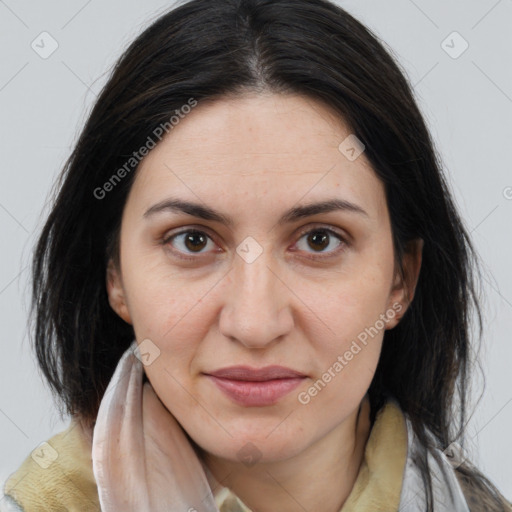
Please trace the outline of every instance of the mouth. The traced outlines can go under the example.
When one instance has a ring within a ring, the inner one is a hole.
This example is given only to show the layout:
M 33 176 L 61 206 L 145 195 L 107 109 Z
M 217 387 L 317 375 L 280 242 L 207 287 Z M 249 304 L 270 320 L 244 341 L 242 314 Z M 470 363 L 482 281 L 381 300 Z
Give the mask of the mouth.
M 231 367 L 206 374 L 204 374 L 220 391 L 237 404 L 248 407 L 261 407 L 275 404 L 303 382 L 308 376 L 285 367 L 273 366 L 260 369 L 254 369 L 247 367 Z

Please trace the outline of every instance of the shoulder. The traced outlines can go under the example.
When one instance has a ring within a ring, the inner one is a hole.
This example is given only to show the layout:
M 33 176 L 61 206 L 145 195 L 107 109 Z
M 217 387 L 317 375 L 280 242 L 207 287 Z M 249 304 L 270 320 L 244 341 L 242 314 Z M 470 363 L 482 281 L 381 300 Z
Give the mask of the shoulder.
M 479 470 L 472 465 L 466 463 L 456 468 L 455 473 L 458 481 L 463 491 L 467 501 L 470 506 L 471 510 L 484 510 L 489 511 L 497 510 L 496 502 L 490 498 L 489 493 L 488 479 L 484 477 Z M 500 493 L 498 489 L 494 489 L 496 493 L 496 499 L 501 501 L 502 508 L 498 510 L 502 510 L 505 512 L 512 512 L 512 503 Z M 473 472 L 472 476 L 469 472 Z
M 414 504 L 415 508 L 410 510 L 426 510 L 427 499 L 426 472 L 428 471 L 431 481 L 434 510 L 446 512 L 450 511 L 463 512 L 469 512 L 469 507 L 462 488 L 455 475 L 455 471 L 450 461 L 437 446 L 434 437 L 427 429 L 426 433 L 432 444 L 429 448 L 422 442 L 416 434 L 411 421 L 407 414 L 404 414 L 407 428 L 407 459 L 403 476 L 403 483 L 401 493 L 401 504 Z
M 452 443 L 448 449 L 441 450 L 437 443 L 433 434 L 427 430 L 427 435 L 431 443 L 429 447 L 420 442 L 414 431 L 410 419 L 405 414 L 408 434 L 408 451 L 407 462 L 404 474 L 401 496 L 403 503 L 417 503 L 421 506 L 417 510 L 425 510 L 426 496 L 425 482 L 420 467 L 428 468 L 432 481 L 434 511 L 466 512 L 477 510 L 512 512 L 512 505 L 494 488 L 496 500 L 491 499 L 491 489 L 485 482 L 489 482 L 468 460 L 464 458 L 457 443 Z M 501 505 L 496 504 L 501 500 Z M 427 459 L 428 463 L 424 465 Z
M 35 447 L 22 463 L 19 468 L 2 481 L 2 495 L 0 501 L 0 512 L 20 511 L 29 512 L 40 510 L 43 504 L 47 510 L 59 510 L 64 509 L 71 510 L 96 511 L 100 509 L 97 488 L 92 468 L 91 440 L 78 421 L 71 419 L 67 428 Z

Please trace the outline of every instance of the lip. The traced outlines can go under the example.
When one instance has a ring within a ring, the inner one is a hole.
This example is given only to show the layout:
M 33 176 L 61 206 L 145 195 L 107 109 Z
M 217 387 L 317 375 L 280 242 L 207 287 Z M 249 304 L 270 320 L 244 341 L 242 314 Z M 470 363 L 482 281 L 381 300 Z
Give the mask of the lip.
M 292 378 L 301 377 L 305 377 L 305 375 L 298 371 L 293 370 L 289 368 L 277 365 L 273 365 L 261 368 L 254 368 L 247 366 L 231 366 L 207 373 L 207 375 L 211 375 L 216 377 L 244 381 L 266 381 L 276 379 Z
M 238 366 L 221 369 L 205 375 L 225 394 L 236 403 L 248 407 L 259 407 L 273 405 L 303 382 L 306 376 L 299 372 L 280 366 L 271 366 L 259 369 L 255 369 L 245 366 Z
M 219 389 L 235 402 L 241 405 L 251 407 L 259 407 L 272 405 L 276 403 L 283 397 L 289 393 L 299 385 L 307 377 L 298 377 L 258 381 L 236 380 L 213 376 L 214 375 L 205 374 Z

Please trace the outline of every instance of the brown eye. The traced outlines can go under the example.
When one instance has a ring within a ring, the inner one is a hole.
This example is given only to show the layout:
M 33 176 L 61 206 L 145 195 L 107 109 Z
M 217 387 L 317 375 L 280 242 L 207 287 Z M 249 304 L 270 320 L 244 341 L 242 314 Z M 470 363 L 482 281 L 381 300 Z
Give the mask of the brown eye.
M 185 233 L 185 236 L 183 242 L 186 248 L 194 252 L 199 251 L 204 248 L 207 242 L 207 237 L 203 233 L 195 232 L 191 232 L 189 233 Z
M 326 257 L 336 255 L 348 245 L 345 239 L 339 234 L 331 229 L 323 228 L 316 228 L 302 233 L 299 241 L 296 245 L 299 250 L 303 250 L 308 253 L 313 254 L 318 253 L 320 257 L 324 257 L 322 253 L 326 253 Z M 306 243 L 302 243 L 302 248 L 300 242 L 304 239 Z M 313 250 L 308 251 L 308 248 Z
M 325 249 L 329 245 L 329 241 L 330 235 L 325 233 L 324 231 L 315 231 L 308 234 L 307 240 L 311 247 L 321 250 Z
M 184 254 L 182 255 L 193 254 L 202 254 L 208 246 L 209 240 L 214 245 L 215 245 L 209 236 L 205 233 L 201 231 L 188 229 L 172 235 L 168 237 L 164 240 L 164 244 L 171 245 L 174 252 Z

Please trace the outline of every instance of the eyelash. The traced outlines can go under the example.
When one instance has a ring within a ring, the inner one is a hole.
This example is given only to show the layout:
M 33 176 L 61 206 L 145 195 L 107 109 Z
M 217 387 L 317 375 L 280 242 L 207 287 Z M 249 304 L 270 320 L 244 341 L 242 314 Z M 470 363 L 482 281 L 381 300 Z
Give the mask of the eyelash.
M 307 256 L 304 258 L 316 261 L 326 260 L 326 259 L 335 257 L 345 250 L 349 245 L 345 237 L 332 229 L 322 226 L 318 226 L 302 231 L 299 235 L 298 241 L 306 235 L 316 232 L 323 232 L 335 237 L 341 242 L 340 247 L 332 251 L 326 256 Z M 188 228 L 172 234 L 166 237 L 162 241 L 162 245 L 167 245 L 175 238 L 183 234 L 201 234 L 213 241 L 212 237 L 205 232 L 194 228 Z M 184 252 L 172 249 L 172 252 L 182 259 L 190 261 L 197 261 L 202 253 L 198 253 L 199 256 L 188 257 L 183 255 Z

